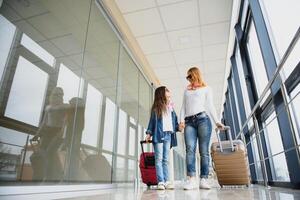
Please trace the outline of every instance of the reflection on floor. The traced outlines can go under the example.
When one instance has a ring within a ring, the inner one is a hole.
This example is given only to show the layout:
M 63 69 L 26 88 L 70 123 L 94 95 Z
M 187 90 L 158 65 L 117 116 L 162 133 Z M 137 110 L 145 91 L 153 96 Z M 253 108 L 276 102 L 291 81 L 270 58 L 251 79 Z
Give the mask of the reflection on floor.
M 99 195 L 85 197 L 71 198 L 77 200 L 97 200 L 101 199 L 112 200 L 121 200 L 125 199 L 132 200 L 136 199 L 149 200 L 194 200 L 198 199 L 207 200 L 211 199 L 212 200 L 254 200 L 258 199 L 267 200 L 300 200 L 300 190 L 295 190 L 275 187 L 269 188 L 257 185 L 253 185 L 249 188 L 244 187 L 236 188 L 226 188 L 220 189 L 214 188 L 210 190 L 200 190 L 198 189 L 194 190 L 186 191 L 180 188 L 173 190 L 160 191 L 153 189 L 148 190 L 145 188 L 136 191 L 131 188 L 122 188 L 111 190 L 107 193 Z

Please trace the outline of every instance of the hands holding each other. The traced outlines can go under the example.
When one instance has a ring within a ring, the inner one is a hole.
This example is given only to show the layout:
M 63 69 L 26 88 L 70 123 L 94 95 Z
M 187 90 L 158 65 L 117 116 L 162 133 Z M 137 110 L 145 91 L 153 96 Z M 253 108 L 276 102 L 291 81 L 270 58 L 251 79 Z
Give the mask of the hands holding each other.
M 185 127 L 185 123 L 184 122 L 180 122 L 179 125 L 179 131 L 182 132 L 183 132 Z
M 151 135 L 149 134 L 147 134 L 145 138 L 146 143 L 147 142 L 150 142 L 151 140 Z

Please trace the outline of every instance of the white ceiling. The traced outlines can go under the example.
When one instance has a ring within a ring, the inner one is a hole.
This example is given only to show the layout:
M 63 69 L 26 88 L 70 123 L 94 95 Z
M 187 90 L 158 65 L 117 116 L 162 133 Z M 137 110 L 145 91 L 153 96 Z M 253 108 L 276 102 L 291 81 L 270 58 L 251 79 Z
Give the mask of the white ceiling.
M 232 0 L 115 0 L 122 14 L 151 66 L 163 85 L 166 85 L 171 91 L 177 112 L 181 107 L 183 91 L 187 84 L 185 78 L 187 69 L 192 66 L 196 65 L 200 68 L 206 81 L 212 88 L 214 92 L 214 101 L 218 113 L 220 113 L 223 88 L 227 49 L 232 5 Z

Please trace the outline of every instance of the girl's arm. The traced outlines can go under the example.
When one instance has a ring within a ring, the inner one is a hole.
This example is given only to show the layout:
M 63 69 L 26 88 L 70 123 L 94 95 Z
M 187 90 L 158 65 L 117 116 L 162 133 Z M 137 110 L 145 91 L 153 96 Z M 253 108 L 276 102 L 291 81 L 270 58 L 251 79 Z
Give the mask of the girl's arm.
M 185 91 L 184 93 L 183 100 L 181 109 L 180 114 L 180 123 L 184 123 L 185 113 Z
M 177 115 L 175 111 L 172 112 L 174 112 L 175 126 L 175 132 L 181 131 L 180 130 L 178 120 L 178 119 Z
M 148 134 L 152 136 L 154 131 L 155 125 L 155 113 L 153 112 L 151 112 L 150 121 L 149 119 L 148 127 L 146 131 L 146 134 Z

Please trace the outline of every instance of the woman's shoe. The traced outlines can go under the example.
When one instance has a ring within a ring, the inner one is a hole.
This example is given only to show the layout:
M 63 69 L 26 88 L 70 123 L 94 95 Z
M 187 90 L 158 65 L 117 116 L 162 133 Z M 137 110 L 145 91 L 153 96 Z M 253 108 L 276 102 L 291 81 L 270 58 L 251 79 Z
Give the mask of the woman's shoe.
M 190 178 L 186 183 L 183 188 L 185 190 L 190 190 L 198 188 L 198 185 L 195 178 Z
M 201 178 L 200 181 L 200 189 L 211 189 L 211 187 L 208 182 L 206 178 Z

